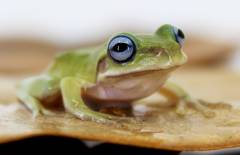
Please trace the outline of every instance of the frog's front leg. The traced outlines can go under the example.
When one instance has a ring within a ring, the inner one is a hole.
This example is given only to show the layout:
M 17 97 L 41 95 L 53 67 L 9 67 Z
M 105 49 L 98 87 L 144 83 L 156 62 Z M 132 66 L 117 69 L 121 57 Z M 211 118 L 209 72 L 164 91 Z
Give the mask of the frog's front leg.
M 159 93 L 166 97 L 170 103 L 175 103 L 176 105 L 176 113 L 180 115 L 185 115 L 187 110 L 187 107 L 190 106 L 201 113 L 206 117 L 212 117 L 216 114 L 215 113 L 209 110 L 208 107 L 203 104 L 201 104 L 200 100 L 197 100 L 193 98 L 183 89 L 179 86 L 171 82 L 166 82 L 160 90 Z
M 83 120 L 90 120 L 103 123 L 113 123 L 113 118 L 116 116 L 113 116 L 95 111 L 91 110 L 87 105 L 86 106 L 81 96 L 81 92 L 86 84 L 86 82 L 80 79 L 79 79 L 72 77 L 66 77 L 61 81 L 60 85 L 63 98 L 64 106 L 67 111 L 79 118 Z
M 38 77 L 35 77 L 23 80 L 17 87 L 17 95 L 21 102 L 22 101 L 33 113 L 34 118 L 40 114 L 52 115 L 53 113 L 45 108 L 42 104 L 40 100 L 41 99 L 45 98 L 43 97 L 54 95 L 58 90 L 58 86 L 56 81 L 47 76 L 42 76 Z

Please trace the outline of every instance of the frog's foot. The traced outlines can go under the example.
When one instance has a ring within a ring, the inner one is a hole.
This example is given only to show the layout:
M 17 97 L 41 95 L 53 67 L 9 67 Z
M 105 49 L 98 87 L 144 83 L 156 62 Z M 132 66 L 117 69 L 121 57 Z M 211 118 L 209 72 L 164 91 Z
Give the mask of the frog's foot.
M 183 116 L 186 115 L 187 111 L 188 108 L 192 108 L 197 111 L 201 113 L 202 115 L 203 113 L 203 116 L 207 118 L 211 118 L 215 116 L 215 112 L 213 112 L 213 111 L 208 108 L 210 107 L 208 107 L 199 100 L 189 99 L 180 99 L 180 100 L 176 106 L 176 113 Z
M 211 118 L 215 116 L 216 115 L 214 111 L 210 110 L 209 107 L 203 104 L 202 103 L 200 100 L 196 100 L 190 99 L 192 100 L 188 100 L 188 102 L 192 108 L 193 108 L 197 111 L 198 111 L 203 114 L 206 118 Z
M 198 112 L 199 112 L 208 118 L 216 116 L 215 115 L 215 113 L 211 110 L 210 110 L 208 106 L 199 100 L 196 100 L 190 97 L 190 95 L 183 89 L 179 86 L 173 83 L 169 82 L 168 82 L 160 89 L 160 93 L 166 97 L 168 98 L 169 102 L 174 103 L 176 103 L 176 113 L 180 115 L 186 115 L 189 108 L 193 109 Z
M 94 111 L 90 109 L 84 109 L 86 110 L 82 109 L 76 110 L 76 111 L 72 109 L 71 111 L 69 108 L 70 112 L 70 113 L 74 114 L 74 115 L 82 120 L 87 121 L 93 121 L 99 123 L 109 124 L 113 124 L 114 122 L 114 116 L 113 116 L 106 114 Z
M 37 105 L 31 109 L 33 114 L 34 119 L 35 118 L 41 115 L 45 115 L 50 116 L 54 115 L 54 112 L 51 111 L 47 109 L 40 104 Z
M 124 128 L 133 129 L 133 124 L 135 125 L 139 124 L 140 121 L 132 117 L 124 117 L 116 116 L 109 114 L 99 112 L 91 110 L 92 109 L 81 109 L 75 110 L 77 109 L 73 109 L 65 108 L 72 114 L 78 118 L 84 121 L 90 121 L 97 122 L 97 123 L 109 125 L 114 126 L 118 128 Z
M 186 103 L 184 100 L 180 100 L 176 105 L 175 110 L 176 113 L 181 116 L 185 116 L 187 114 L 187 110 Z
M 32 96 L 27 93 L 23 92 L 19 93 L 18 92 L 18 96 L 21 102 L 23 102 L 28 108 L 29 109 L 32 111 L 33 115 L 34 118 L 42 114 L 45 115 L 54 115 L 54 113 L 44 107 L 39 100 Z

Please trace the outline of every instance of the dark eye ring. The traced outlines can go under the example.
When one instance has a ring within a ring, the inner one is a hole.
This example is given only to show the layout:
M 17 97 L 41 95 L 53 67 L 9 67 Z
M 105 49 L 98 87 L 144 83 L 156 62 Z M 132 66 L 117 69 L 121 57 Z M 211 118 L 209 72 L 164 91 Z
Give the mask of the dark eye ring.
M 130 37 L 123 35 L 119 35 L 111 39 L 108 45 L 108 54 L 111 58 L 114 61 L 118 63 L 125 63 L 130 61 L 134 58 L 136 51 L 136 46 L 134 42 Z
M 185 36 L 182 30 L 175 27 L 174 26 L 173 31 L 176 41 L 181 45 L 179 46 L 183 46 L 184 41 L 185 37 Z

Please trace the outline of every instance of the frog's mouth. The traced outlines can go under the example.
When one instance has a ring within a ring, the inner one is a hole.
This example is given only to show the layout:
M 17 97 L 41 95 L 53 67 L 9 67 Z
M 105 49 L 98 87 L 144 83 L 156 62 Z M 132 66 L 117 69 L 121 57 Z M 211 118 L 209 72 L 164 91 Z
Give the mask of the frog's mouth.
M 123 78 L 126 77 L 126 78 L 130 76 L 136 77 L 140 77 L 146 75 L 156 73 L 161 73 L 161 75 L 168 74 L 175 70 L 176 69 L 178 68 L 176 67 L 170 67 L 172 68 L 162 69 L 148 69 L 139 71 L 135 70 L 137 71 L 131 71 L 119 74 L 112 74 L 106 75 L 106 78 L 114 78 L 119 77 Z
M 155 72 L 161 73 L 161 75 L 168 74 L 178 68 L 180 66 L 168 66 L 168 68 L 162 68 L 154 66 L 143 69 L 137 69 L 125 71 L 117 72 L 112 72 L 107 71 L 106 66 L 106 62 L 104 58 L 103 60 L 101 60 L 98 66 L 98 70 L 97 75 L 98 73 L 98 78 L 99 80 L 107 78 L 118 78 L 116 77 L 122 78 L 126 78 L 130 76 L 139 77 L 143 76 L 144 75 L 151 74 Z

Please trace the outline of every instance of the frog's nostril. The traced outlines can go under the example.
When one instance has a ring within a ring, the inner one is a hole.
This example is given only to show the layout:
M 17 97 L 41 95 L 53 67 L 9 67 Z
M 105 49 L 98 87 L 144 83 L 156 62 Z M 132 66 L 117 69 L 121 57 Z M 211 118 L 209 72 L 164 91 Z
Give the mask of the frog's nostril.
M 163 51 L 162 49 L 154 48 L 150 50 L 152 54 L 152 55 L 156 56 L 160 56 Z

